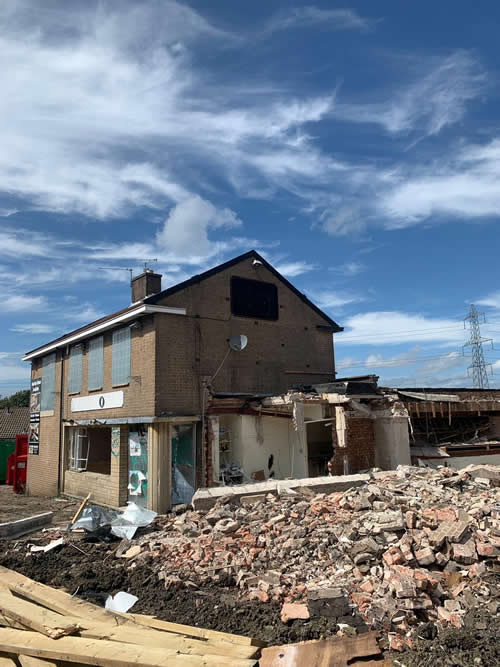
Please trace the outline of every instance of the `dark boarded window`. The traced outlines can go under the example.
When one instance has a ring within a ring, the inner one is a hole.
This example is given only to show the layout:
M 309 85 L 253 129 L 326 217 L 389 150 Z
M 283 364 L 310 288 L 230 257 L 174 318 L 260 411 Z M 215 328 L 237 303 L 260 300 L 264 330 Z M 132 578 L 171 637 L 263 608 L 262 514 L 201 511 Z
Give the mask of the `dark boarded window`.
M 238 277 L 232 277 L 231 282 L 231 311 L 233 315 L 243 317 L 249 317 L 258 319 L 273 320 L 278 320 L 278 298 L 276 285 L 270 283 Z

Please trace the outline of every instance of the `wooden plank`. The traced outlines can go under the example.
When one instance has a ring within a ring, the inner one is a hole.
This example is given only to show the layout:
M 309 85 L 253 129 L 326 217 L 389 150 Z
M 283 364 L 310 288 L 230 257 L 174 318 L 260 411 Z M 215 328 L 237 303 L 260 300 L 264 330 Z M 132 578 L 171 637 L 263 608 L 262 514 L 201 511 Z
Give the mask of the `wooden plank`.
M 352 664 L 355 659 L 379 656 L 381 652 L 376 639 L 376 632 L 368 632 L 353 638 L 317 640 L 309 641 L 292 644 L 267 648 L 262 651 L 262 657 L 259 663 L 260 667 L 300 667 L 304 666 L 311 667 L 324 667 L 328 666 L 345 667 Z
M 73 633 L 78 629 L 78 625 L 73 622 L 69 622 L 62 616 L 44 608 L 38 606 L 9 594 L 0 592 L 0 612 L 5 616 L 33 630 L 41 633 L 49 637 L 56 638 Z
M 8 656 L 2 654 L 1 656 L 0 654 L 0 667 L 17 667 L 16 663 L 14 659 Z
M 184 666 L 197 667 L 203 666 L 216 667 L 221 664 L 219 656 L 208 655 L 204 656 L 181 654 L 174 650 L 159 648 L 153 648 L 129 644 L 122 644 L 118 647 L 116 642 L 65 636 L 56 640 L 36 633 L 11 629 L 0 629 L 0 645 L 5 651 L 19 655 L 30 655 L 36 657 L 95 665 L 99 667 L 180 667 Z M 231 664 L 235 667 L 253 667 L 257 664 L 255 660 L 249 660 L 233 659 Z
M 23 655 L 19 655 L 18 659 L 22 667 L 57 667 L 57 663 L 53 661 L 41 659 L 33 656 Z
M 77 623 L 80 627 L 79 636 L 87 638 L 111 641 L 176 650 L 180 653 L 190 654 L 203 656 L 208 655 L 218 656 L 221 665 L 231 665 L 234 659 L 242 659 L 259 658 L 261 648 L 220 641 L 208 641 L 198 638 L 193 638 L 157 630 L 143 626 L 126 624 L 113 626 L 109 623 L 94 622 L 88 619 L 65 617 Z M 122 620 L 116 619 L 118 623 Z
M 80 516 L 83 510 L 87 504 L 91 496 L 90 492 L 84 500 L 83 500 L 68 526 L 67 529 L 68 534 L 70 532 L 73 525 L 78 519 Z
M 254 638 L 228 633 L 186 625 L 174 623 L 136 614 L 123 614 L 133 619 L 136 623 L 153 628 L 182 635 L 210 640 L 216 640 L 243 645 L 261 647 L 266 646 L 266 644 Z

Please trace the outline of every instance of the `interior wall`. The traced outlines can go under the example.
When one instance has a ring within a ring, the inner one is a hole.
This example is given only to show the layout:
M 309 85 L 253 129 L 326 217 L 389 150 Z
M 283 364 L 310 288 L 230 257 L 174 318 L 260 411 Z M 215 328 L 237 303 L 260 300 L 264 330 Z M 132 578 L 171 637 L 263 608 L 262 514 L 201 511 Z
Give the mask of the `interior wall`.
M 393 417 L 377 417 L 373 423 L 374 427 L 375 445 L 375 466 L 382 468 L 384 470 L 391 470 L 396 469 L 398 465 L 411 465 L 408 423 L 407 417 Z
M 423 462 L 428 463 L 434 466 L 443 465 L 457 469 L 465 468 L 470 465 L 500 465 L 500 454 L 492 454 L 488 455 L 486 454 L 482 456 L 458 457 L 427 459 Z
M 307 461 L 307 447 L 301 446 L 300 440 L 293 426 L 292 420 L 287 418 L 264 416 L 260 418 L 249 415 L 225 415 L 219 417 L 220 428 L 226 428 L 230 431 L 231 439 L 230 451 L 226 454 L 220 451 L 220 464 L 229 464 L 233 462 L 242 467 L 248 482 L 254 472 L 263 471 L 267 480 L 274 471 L 274 479 L 283 479 L 287 477 L 301 478 L 308 476 Z

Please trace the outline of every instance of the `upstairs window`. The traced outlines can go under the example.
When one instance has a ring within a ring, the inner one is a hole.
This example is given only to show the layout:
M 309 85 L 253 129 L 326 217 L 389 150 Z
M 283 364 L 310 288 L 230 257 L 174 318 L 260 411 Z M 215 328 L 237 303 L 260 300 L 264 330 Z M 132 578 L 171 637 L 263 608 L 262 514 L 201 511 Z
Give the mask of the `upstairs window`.
M 121 329 L 114 331 L 112 337 L 112 385 L 115 386 L 129 383 L 130 377 L 130 331 L 129 326 Z
M 55 378 L 56 354 L 54 353 L 48 355 L 42 359 L 42 383 L 40 409 L 42 411 L 49 411 L 53 410 L 54 406 Z
M 88 353 L 88 390 L 100 390 L 103 386 L 103 336 L 89 340 Z
M 270 283 L 238 277 L 232 277 L 231 282 L 231 313 L 236 316 L 267 320 L 278 320 L 278 297 L 276 285 Z
M 81 392 L 82 374 L 82 349 L 81 345 L 77 345 L 70 348 L 68 383 L 68 393 L 72 394 Z

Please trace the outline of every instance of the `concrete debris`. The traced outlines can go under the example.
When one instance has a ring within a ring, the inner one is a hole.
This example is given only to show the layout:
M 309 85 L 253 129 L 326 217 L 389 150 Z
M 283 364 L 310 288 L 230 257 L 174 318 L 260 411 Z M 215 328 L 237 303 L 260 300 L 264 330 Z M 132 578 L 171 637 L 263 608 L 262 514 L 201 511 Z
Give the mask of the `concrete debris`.
M 317 616 L 333 618 L 351 634 L 362 626 L 385 633 L 387 645 L 398 651 L 410 645 L 420 626 L 430 623 L 462 628 L 467 612 L 496 602 L 487 582 L 490 575 L 499 572 L 500 530 L 500 487 L 481 485 L 473 465 L 458 472 L 448 468 L 432 469 L 400 465 L 397 471 L 372 473 L 365 484 L 332 493 L 312 493 L 310 488 L 295 487 L 297 494 L 277 496 L 271 493 L 237 499 L 222 497 L 207 511 L 188 511 L 180 516 L 168 515 L 160 532 L 141 538 L 142 558 L 146 558 L 166 586 L 195 577 L 203 584 L 234 577 L 242 598 L 282 604 L 282 622 Z

